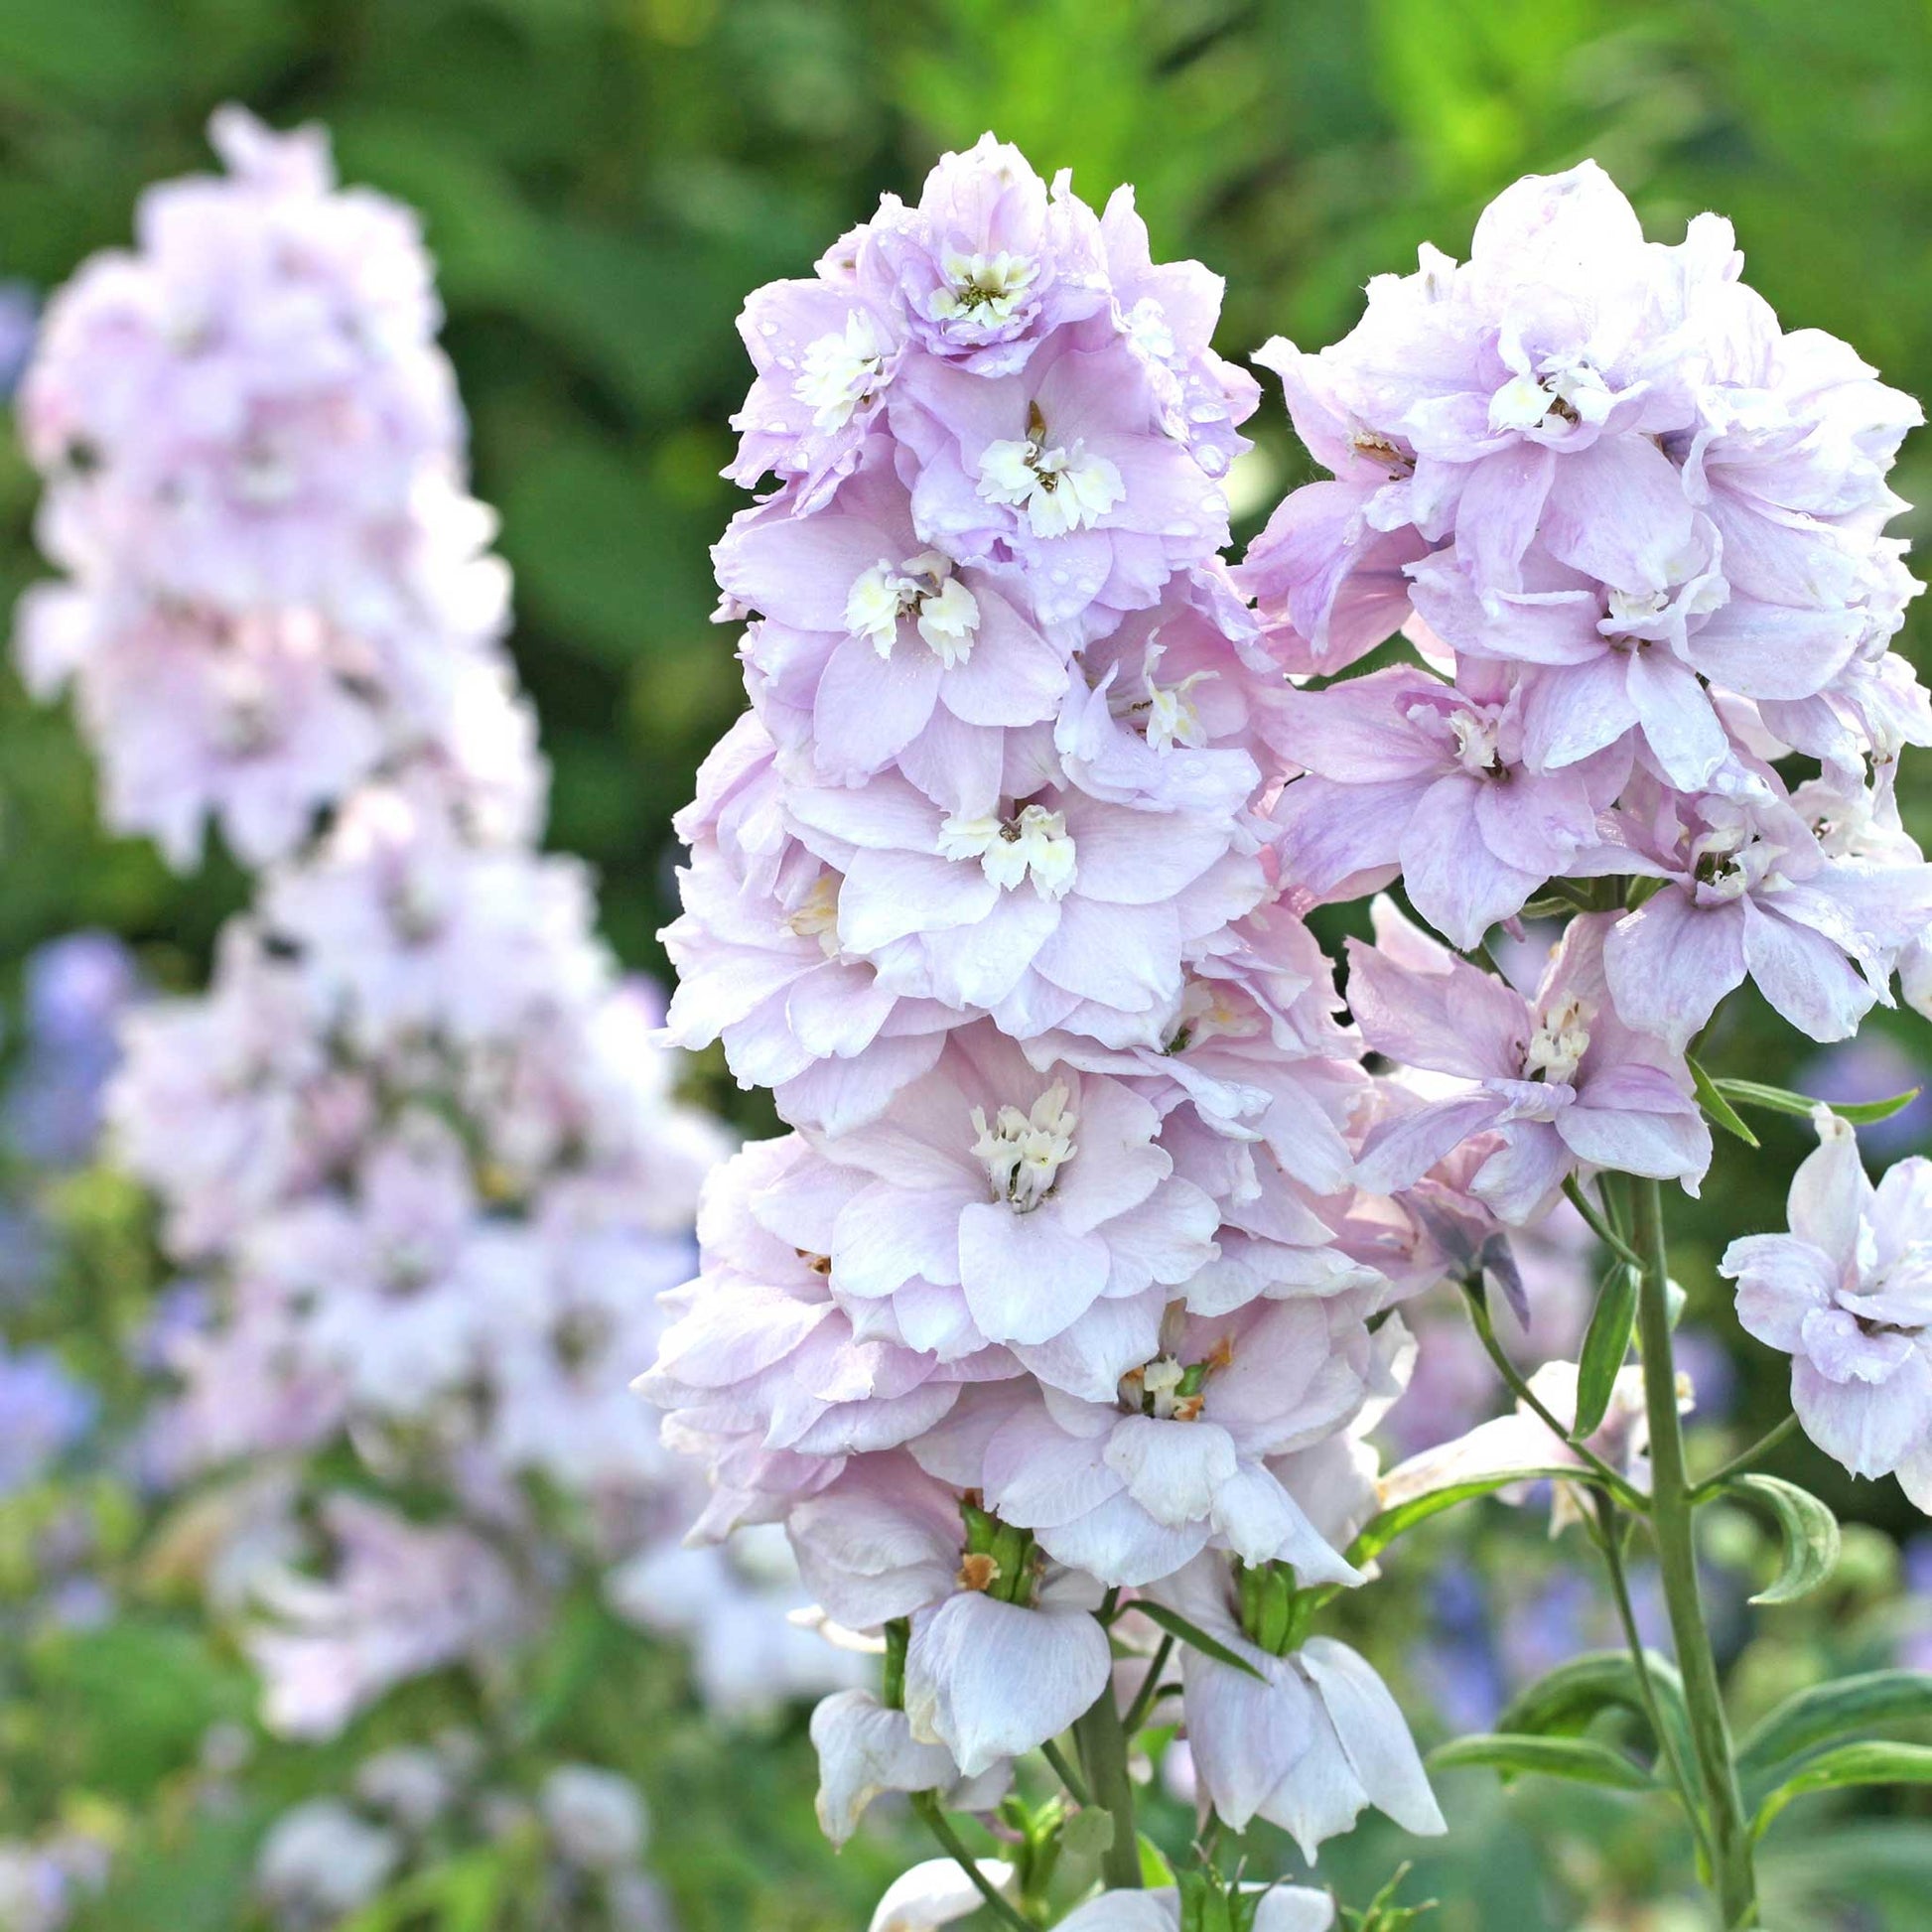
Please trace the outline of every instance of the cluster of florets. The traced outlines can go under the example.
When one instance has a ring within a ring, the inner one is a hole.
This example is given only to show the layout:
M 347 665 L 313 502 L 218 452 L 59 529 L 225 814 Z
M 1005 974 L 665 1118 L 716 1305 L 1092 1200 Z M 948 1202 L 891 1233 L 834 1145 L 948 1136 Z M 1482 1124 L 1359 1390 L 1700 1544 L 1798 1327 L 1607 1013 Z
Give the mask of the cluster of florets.
M 1464 265 L 1426 248 L 1417 275 L 1375 279 L 1361 324 L 1338 345 L 1311 356 L 1278 341 L 1261 357 L 1282 374 L 1297 432 L 1335 478 L 1292 493 L 1237 573 L 1291 671 L 1333 673 L 1403 629 L 1429 668 L 1387 669 L 1291 702 L 1283 743 L 1310 774 L 1282 799 L 1286 865 L 1315 896 L 1350 897 L 1398 874 L 1421 914 L 1464 949 L 1558 881 L 1617 875 L 1655 883 L 1649 897 L 1602 935 L 1601 969 L 1621 1021 L 1680 1050 L 1747 973 L 1778 1012 L 1819 1040 L 1848 1036 L 1901 962 L 1914 991 L 1932 879 L 1900 825 L 1892 788 L 1900 749 L 1932 742 L 1932 707 L 1892 641 L 1917 585 L 1885 524 L 1903 506 L 1885 481 L 1900 438 L 1922 413 L 1836 340 L 1817 331 L 1782 332 L 1768 305 L 1743 284 L 1728 223 L 1707 213 L 1674 248 L 1646 241 L 1628 204 L 1598 167 L 1520 182 L 1484 211 Z M 1794 786 L 1777 767 L 1792 753 L 1819 763 L 1821 775 Z
M 21 647 L 37 663 L 69 616 L 138 610 L 139 622 L 97 624 L 76 664 L 114 814 L 188 858 L 205 809 L 262 871 L 254 905 L 223 932 L 209 989 L 135 1013 L 109 1102 L 114 1154 L 156 1195 L 166 1255 L 193 1282 L 168 1297 L 151 1350 L 177 1387 L 153 1419 L 149 1466 L 168 1485 L 237 1471 L 210 1587 L 249 1617 L 273 1722 L 294 1733 L 328 1733 L 397 1679 L 494 1652 L 525 1629 L 563 1551 L 625 1563 L 675 1529 L 692 1483 L 627 1384 L 664 1325 L 655 1298 L 689 1273 L 697 1185 L 727 1145 L 713 1123 L 677 1102 L 654 992 L 621 976 L 595 933 L 596 899 L 583 867 L 537 850 L 542 775 L 527 715 L 495 640 L 505 574 L 475 546 L 487 521 L 463 495 L 463 424 L 439 348 L 430 271 L 410 216 L 377 197 L 335 190 L 320 135 L 276 136 L 227 111 L 213 125 L 234 177 L 157 188 L 144 206 L 140 253 L 93 262 L 56 301 L 25 403 L 34 448 L 57 472 L 45 525 L 48 546 L 76 576 L 28 612 Z M 225 691 L 268 690 L 281 641 L 303 640 L 331 717 L 353 720 L 354 757 L 312 760 L 321 710 L 249 712 L 263 731 L 207 759 L 209 712 L 170 692 L 171 658 L 147 654 L 163 633 Z M 442 1485 L 453 1516 L 417 1524 L 348 1493 L 297 1510 L 305 1456 L 345 1440 L 375 1478 Z M 156 813 L 121 811 L 134 754 L 100 695 L 133 678 L 140 739 L 170 782 Z M 454 550 L 440 543 L 458 511 L 471 534 Z M 327 1580 L 287 1567 L 322 1555 Z M 784 1606 L 748 1585 L 774 1623 Z
M 1534 1221 L 1568 1183 L 1604 1170 L 1679 1180 L 1694 1190 L 1712 1156 L 1687 1053 L 1724 996 L 1749 977 L 1776 1012 L 1817 1040 L 1846 1038 L 1898 974 L 1908 1001 L 1932 1008 L 1932 874 L 1898 818 L 1895 768 L 1905 746 L 1932 744 L 1932 703 L 1892 641 L 1918 585 L 1906 571 L 1887 473 L 1920 408 L 1822 332 L 1787 332 L 1746 285 L 1727 222 L 1702 214 L 1676 247 L 1646 241 L 1628 204 L 1596 166 L 1518 183 L 1482 214 L 1467 264 L 1426 249 L 1417 275 L 1376 279 L 1357 329 L 1317 355 L 1270 344 L 1298 432 L 1334 477 L 1290 494 L 1235 576 L 1291 673 L 1334 673 L 1402 631 L 1423 658 L 1284 699 L 1275 738 L 1305 771 L 1275 802 L 1283 869 L 1311 899 L 1349 897 L 1399 879 L 1413 907 L 1464 952 L 1524 913 L 1577 913 L 1545 960 L 1508 959 L 1501 978 L 1451 954 L 1382 902 L 1374 947 L 1352 945 L 1348 1003 L 1368 1044 L 1421 1074 L 1418 1097 L 1368 1135 L 1358 1178 L 1399 1188 L 1444 1160 L 1474 1162 L 1470 1189 L 1509 1222 Z M 1729 1256 L 1747 1328 L 1797 1355 L 1793 1399 L 1815 1439 L 1861 1474 L 1897 1470 L 1922 1489 L 1932 1418 L 1917 1246 L 1931 1215 L 1917 1172 L 1897 1171 L 1873 1197 L 1842 1122 L 1793 1192 L 1793 1235 L 1738 1243 Z
M 770 1086 L 791 1134 L 746 1148 L 709 1181 L 698 1220 L 703 1265 L 643 1386 L 714 1478 L 701 1535 L 782 1520 L 828 1619 L 892 1651 L 887 1698 L 844 1692 L 818 1711 L 824 1825 L 841 1840 L 879 1790 L 943 1790 L 970 1807 L 994 1800 L 1012 1757 L 1055 1735 L 1108 1691 L 1111 1651 L 1101 1606 L 1189 1583 L 1200 1618 L 1244 1642 L 1237 1572 L 1281 1589 L 1361 1582 L 1342 1551 L 1360 1517 L 1334 1504 L 1333 1470 L 1363 1499 L 1356 1427 L 1392 1393 L 1402 1327 L 1369 1320 L 1442 1268 L 1421 1220 L 1355 1190 L 1354 1145 L 1374 1098 L 1324 957 L 1285 899 L 1268 810 L 1280 785 L 1283 679 L 1215 554 L 1228 535 L 1224 482 L 1257 391 L 1210 350 L 1220 284 L 1197 263 L 1154 264 L 1128 190 L 1100 215 L 993 138 L 940 162 L 915 208 L 890 200 L 802 280 L 754 295 L 741 327 L 758 368 L 734 477 L 779 481 L 716 548 L 725 621 L 748 621 L 741 652 L 753 708 L 709 759 L 679 829 L 690 848 L 669 1032 L 685 1046 L 718 1041 L 742 1084 Z M 1423 1830 L 1439 1822 L 1392 1703 L 1337 1691 L 1281 1622 L 1260 1676 L 1202 1659 L 1189 1719 L 1223 1740 L 1196 1751 L 1228 1822 L 1275 1817 L 1312 1846 L 1373 1800 Z M 1247 1759 L 1266 1730 L 1269 1776 Z
M 102 761 L 104 817 L 118 830 L 152 836 L 176 866 L 193 865 L 210 819 L 243 862 L 256 866 L 300 848 L 318 811 L 397 759 L 433 760 L 468 803 L 527 830 L 542 794 L 532 729 L 501 650 L 508 575 L 487 550 L 493 521 L 464 490 L 464 424 L 450 368 L 435 340 L 441 314 L 415 216 L 369 191 L 338 191 L 321 131 L 276 136 L 233 107 L 215 115 L 211 132 L 229 175 L 162 184 L 141 203 L 135 251 L 97 255 L 52 302 L 18 403 L 27 450 L 47 481 L 40 541 L 67 581 L 32 592 L 21 609 L 21 666 L 43 695 L 73 683 L 80 719 Z

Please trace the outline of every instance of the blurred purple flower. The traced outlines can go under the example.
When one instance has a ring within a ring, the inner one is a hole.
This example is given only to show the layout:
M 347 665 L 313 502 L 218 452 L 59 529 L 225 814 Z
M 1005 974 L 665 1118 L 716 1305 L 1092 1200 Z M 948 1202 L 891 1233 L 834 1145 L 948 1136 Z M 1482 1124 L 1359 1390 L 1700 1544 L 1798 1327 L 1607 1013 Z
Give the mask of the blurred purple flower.
M 11 1492 L 34 1480 L 51 1460 L 82 1436 L 91 1424 L 97 1407 L 92 1393 L 67 1373 L 50 1350 L 38 1349 L 9 1355 L 0 1343 L 0 1496 Z
M 1869 1102 L 1927 1085 L 1932 1071 L 1896 1038 L 1874 1028 L 1860 1036 L 1814 1055 L 1800 1069 L 1795 1082 L 1800 1091 L 1835 1104 Z M 1909 1153 L 1932 1137 L 1932 1093 L 1922 1091 L 1909 1105 L 1887 1119 L 1861 1128 L 1861 1140 L 1871 1153 L 1885 1158 Z

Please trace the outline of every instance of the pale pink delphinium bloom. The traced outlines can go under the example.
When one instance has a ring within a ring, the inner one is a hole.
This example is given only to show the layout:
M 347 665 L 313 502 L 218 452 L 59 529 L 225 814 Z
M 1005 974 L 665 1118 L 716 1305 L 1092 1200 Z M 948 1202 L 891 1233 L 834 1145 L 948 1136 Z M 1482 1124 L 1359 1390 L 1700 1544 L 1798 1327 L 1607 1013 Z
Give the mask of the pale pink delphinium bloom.
M 1720 1271 L 1737 1282 L 1737 1317 L 1752 1336 L 1792 1356 L 1791 1400 L 1807 1436 L 1858 1477 L 1896 1475 L 1909 1498 L 1932 1513 L 1932 1163 L 1916 1156 L 1895 1164 L 1875 1187 L 1865 1173 L 1852 1125 L 1820 1107 L 1815 1118 L 1822 1145 L 1801 1165 L 1788 1193 L 1789 1232 L 1744 1236 L 1727 1247 Z

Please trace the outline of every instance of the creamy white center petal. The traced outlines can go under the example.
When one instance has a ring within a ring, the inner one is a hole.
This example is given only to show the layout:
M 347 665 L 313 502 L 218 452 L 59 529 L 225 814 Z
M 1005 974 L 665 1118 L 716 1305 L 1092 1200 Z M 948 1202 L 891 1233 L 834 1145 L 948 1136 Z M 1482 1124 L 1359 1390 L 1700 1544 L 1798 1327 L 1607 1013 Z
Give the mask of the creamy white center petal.
M 1173 686 L 1159 684 L 1156 673 L 1167 648 L 1158 641 L 1158 632 L 1148 643 L 1143 672 L 1146 699 L 1135 702 L 1132 708 L 1143 715 L 1146 743 L 1158 753 L 1167 754 L 1176 743 L 1195 750 L 1207 746 L 1207 733 L 1190 695 L 1196 685 L 1218 676 L 1208 669 L 1191 673 Z
M 1250 1037 L 1261 1031 L 1262 1021 L 1252 1009 L 1236 1006 L 1229 990 L 1212 981 L 1190 976 L 1185 984 L 1176 1028 L 1165 1049 L 1168 1053 L 1179 1053 L 1205 1039 L 1218 1036 Z
M 1029 1112 L 1010 1104 L 1002 1106 L 990 1125 L 982 1108 L 974 1107 L 970 1118 L 977 1137 L 971 1153 L 984 1164 L 995 1200 L 1006 1200 L 1018 1213 L 1032 1212 L 1053 1191 L 1060 1170 L 1075 1157 L 1078 1115 L 1068 1110 L 1069 1090 L 1058 1081 L 1037 1098 Z
M 814 423 L 822 432 L 843 429 L 857 408 L 879 389 L 887 347 L 868 313 L 854 311 L 843 330 L 818 339 L 807 346 L 802 356 L 802 371 L 794 383 L 794 394 L 814 411 Z
M 1091 526 L 1125 497 L 1125 486 L 1118 468 L 1108 459 L 1087 453 L 1082 439 L 1064 447 L 1052 444 L 1036 405 L 1031 412 L 1027 439 L 996 441 L 986 445 L 979 462 L 978 493 L 986 501 L 1023 509 L 1035 537 L 1049 539 Z
M 1004 325 L 1029 297 L 1038 274 L 1038 265 L 1034 259 L 1002 250 L 992 254 L 952 252 L 940 264 L 944 282 L 928 297 L 928 313 L 938 321 L 969 321 L 983 325 Z
M 1550 1082 L 1567 1084 L 1573 1081 L 1590 1044 L 1589 1025 L 1594 1018 L 1595 1008 L 1576 993 L 1569 993 L 1547 1005 L 1538 1016 L 1538 1024 L 1525 1052 L 1524 1071 L 1530 1078 L 1540 1074 Z
M 882 659 L 891 658 L 901 619 L 914 618 L 919 636 L 948 670 L 968 659 L 980 621 L 979 605 L 971 592 L 952 574 L 952 561 L 937 551 L 924 551 L 895 566 L 885 558 L 855 579 L 848 596 L 845 617 L 850 634 L 869 638 Z
M 950 815 L 941 825 L 938 848 L 940 855 L 952 860 L 979 859 L 986 877 L 1003 890 L 1013 890 L 1030 878 L 1038 896 L 1058 899 L 1070 890 L 1075 876 L 1076 842 L 1066 833 L 1064 815 L 1031 803 L 1010 819 L 991 814 L 970 818 Z
M 783 920 L 784 926 L 797 937 L 816 938 L 825 957 L 836 959 L 840 953 L 837 931 L 839 882 L 834 874 L 823 873 L 802 900 Z
M 1462 770 L 1472 775 L 1496 775 L 1503 769 L 1498 748 L 1499 725 L 1497 720 L 1469 711 L 1457 711 L 1449 714 L 1448 722 L 1454 739 L 1456 759 Z
M 1599 372 L 1584 361 L 1552 355 L 1538 364 L 1535 373 L 1519 372 L 1493 394 L 1488 408 L 1491 431 L 1536 429 L 1556 424 L 1597 423 L 1605 417 L 1613 399 Z

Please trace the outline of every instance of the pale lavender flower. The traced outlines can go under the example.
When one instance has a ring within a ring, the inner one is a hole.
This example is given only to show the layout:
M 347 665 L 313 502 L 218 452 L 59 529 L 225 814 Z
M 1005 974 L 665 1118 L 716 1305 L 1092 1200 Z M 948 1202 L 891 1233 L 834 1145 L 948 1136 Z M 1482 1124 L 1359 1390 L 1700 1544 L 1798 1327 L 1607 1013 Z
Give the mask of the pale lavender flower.
M 1772 777 L 1738 796 L 1683 797 L 1653 784 L 1634 786 L 1621 803 L 1628 848 L 1619 855 L 1620 870 L 1661 877 L 1668 883 L 1616 922 L 1603 947 L 1603 971 L 1622 1020 L 1683 1049 L 1725 995 L 1749 976 L 1777 1012 L 1811 1037 L 1825 1042 L 1849 1036 L 1874 1002 L 1892 1003 L 1886 984 L 1901 948 L 1921 935 L 1932 916 L 1932 867 L 1890 851 L 1882 860 L 1830 854 Z
M 403 1679 L 447 1666 L 511 1639 L 523 1614 L 517 1587 L 503 1560 L 480 1537 L 458 1525 L 417 1525 L 366 1499 L 339 1493 L 324 1500 L 322 1516 L 335 1558 L 328 1581 L 286 1569 L 261 1579 L 255 1591 L 268 1616 L 248 1633 L 246 1649 L 265 1680 L 264 1720 L 278 1733 L 302 1739 L 335 1736 L 357 1711 Z
M 1044 1386 L 998 1427 L 986 1444 L 981 1484 L 988 1505 L 1005 1520 L 1033 1530 L 1047 1553 L 1112 1585 L 1147 1586 L 1171 1574 L 1211 1543 L 1255 1564 L 1284 1560 L 1310 1583 L 1359 1583 L 1359 1574 L 1331 1547 L 1267 1463 L 1330 1438 L 1363 1405 L 1370 1341 L 1356 1311 L 1331 1301 L 1261 1302 L 1233 1316 L 1166 1322 L 1160 1352 L 1123 1375 L 1114 1401 L 1084 1401 Z
M 1012 1041 L 985 1026 L 953 1034 L 935 1070 L 905 1089 L 876 1122 L 815 1143 L 826 1159 L 852 1171 L 857 1185 L 844 1195 L 831 1228 L 831 1288 L 847 1307 L 891 1297 L 897 1330 L 919 1344 L 959 1353 L 962 1337 L 1010 1345 L 1033 1371 L 1074 1393 L 1109 1399 L 1120 1373 L 1151 1355 L 1164 1305 L 1211 1258 L 1219 1211 L 1206 1191 L 1175 1173 L 1173 1161 L 1158 1142 L 1162 1118 L 1154 1105 L 1121 1081 L 1063 1066 L 1035 1069 Z
M 1821 1106 L 1815 1117 L 1822 1145 L 1802 1164 L 1789 1188 L 1789 1232 L 1741 1237 L 1726 1248 L 1720 1272 L 1737 1281 L 1738 1319 L 1754 1337 L 1792 1356 L 1791 1401 L 1808 1436 L 1856 1476 L 1895 1474 L 1914 1503 L 1932 1513 L 1932 1162 L 1914 1157 L 1892 1167 L 1875 1189 L 1864 1173 L 1852 1126 Z
M 1577 853 L 1597 843 L 1596 817 L 1613 802 L 1631 768 L 1631 750 L 1615 741 L 1579 762 L 1541 771 L 1526 756 L 1521 699 L 1494 665 L 1470 664 L 1451 686 L 1419 669 L 1391 668 L 1314 693 L 1292 693 L 1282 703 L 1272 742 L 1311 774 L 1286 788 L 1271 817 L 1283 829 L 1282 866 L 1291 882 L 1321 897 L 1357 897 L 1401 876 L 1415 907 L 1459 947 L 1473 948 L 1491 925 L 1515 915 L 1552 877 L 1565 875 Z
M 1329 1637 L 1310 1637 L 1299 1651 L 1277 1657 L 1247 1640 L 1232 1610 L 1227 1559 L 1203 1554 L 1153 1592 L 1239 1654 L 1257 1675 L 1249 1675 L 1189 1647 L 1182 1651 L 1183 1707 L 1187 1740 L 1200 1788 L 1228 1827 L 1240 1832 L 1257 1816 L 1288 1831 L 1311 1862 L 1322 1840 L 1348 1830 L 1362 1810 L 1372 1805 L 1418 1835 L 1439 1835 L 1447 1829 L 1400 1710 L 1375 1671 L 1355 1651 Z
M 1350 941 L 1349 1000 L 1369 1044 L 1406 1064 L 1450 1076 L 1456 1084 L 1440 1098 L 1370 1134 L 1358 1168 L 1365 1186 L 1386 1189 L 1407 1186 L 1463 1140 L 1493 1128 L 1504 1143 L 1476 1173 L 1471 1190 L 1512 1223 L 1530 1220 L 1549 1205 L 1566 1176 L 1601 1168 L 1677 1179 L 1694 1188 L 1712 1158 L 1711 1136 L 1698 1109 L 1687 1070 L 1662 1044 L 1625 1025 L 1604 981 L 1603 954 L 1609 915 L 1581 915 L 1566 930 L 1532 1002 L 1499 980 L 1449 954 L 1382 900 L 1376 905 L 1377 946 Z

